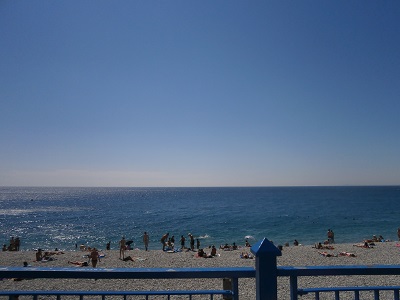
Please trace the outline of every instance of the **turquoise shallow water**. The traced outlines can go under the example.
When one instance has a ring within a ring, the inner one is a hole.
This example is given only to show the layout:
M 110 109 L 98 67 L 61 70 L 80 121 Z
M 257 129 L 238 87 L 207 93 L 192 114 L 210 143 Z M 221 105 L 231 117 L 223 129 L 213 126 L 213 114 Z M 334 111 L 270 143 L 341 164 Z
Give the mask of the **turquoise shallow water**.
M 134 247 L 144 248 L 141 241 L 144 230 L 150 233 L 150 249 L 160 249 L 160 237 L 167 231 L 179 240 L 180 235 L 186 235 L 190 232 L 200 239 L 203 246 L 233 243 L 244 244 L 245 236 L 255 237 L 250 242 L 266 237 L 276 244 L 291 243 L 296 239 L 303 244 L 311 244 L 326 239 L 326 232 L 330 227 L 334 230 L 336 243 L 358 242 L 375 234 L 391 240 L 397 240 L 397 229 L 400 225 L 399 215 L 400 203 L 400 186 L 390 187 L 264 187 L 234 188 L 44 188 L 0 187 L 0 220 L 1 224 L 0 243 L 8 243 L 11 236 L 19 236 L 22 241 L 22 249 L 46 248 L 74 249 L 76 243 L 104 248 L 107 241 L 111 241 L 111 247 L 115 249 L 122 235 L 133 242 Z

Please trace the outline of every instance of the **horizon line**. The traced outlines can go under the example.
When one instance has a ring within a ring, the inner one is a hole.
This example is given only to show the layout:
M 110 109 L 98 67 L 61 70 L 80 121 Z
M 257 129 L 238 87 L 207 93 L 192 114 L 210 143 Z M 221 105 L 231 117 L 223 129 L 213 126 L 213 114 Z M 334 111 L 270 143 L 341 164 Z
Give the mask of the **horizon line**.
M 394 184 L 396 185 L 390 184 L 387 185 L 383 184 L 379 184 L 373 185 L 367 184 L 369 185 L 278 185 L 270 186 L 266 185 L 262 186 L 261 185 L 233 186 L 66 186 L 58 185 L 50 186 L 42 185 L 44 186 L 38 185 L 3 185 L 5 186 L 0 185 L 0 188 L 294 188 L 309 187 L 307 188 L 314 187 L 400 187 L 400 184 Z

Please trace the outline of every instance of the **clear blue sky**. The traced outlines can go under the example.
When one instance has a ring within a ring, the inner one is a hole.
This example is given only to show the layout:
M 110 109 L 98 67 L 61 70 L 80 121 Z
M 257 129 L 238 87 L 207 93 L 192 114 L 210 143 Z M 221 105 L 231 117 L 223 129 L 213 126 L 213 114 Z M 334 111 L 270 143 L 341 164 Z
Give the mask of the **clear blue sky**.
M 394 1 L 79 1 L 3 1 L 0 6 L 0 186 L 256 186 L 331 185 L 400 185 L 400 1 Z

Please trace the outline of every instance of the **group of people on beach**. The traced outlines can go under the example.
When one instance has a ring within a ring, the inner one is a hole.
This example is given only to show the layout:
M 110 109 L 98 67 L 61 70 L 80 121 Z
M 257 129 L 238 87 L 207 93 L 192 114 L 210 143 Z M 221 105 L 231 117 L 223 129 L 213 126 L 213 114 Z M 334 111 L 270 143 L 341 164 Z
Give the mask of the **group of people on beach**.
M 88 261 L 68 261 L 69 264 L 72 264 L 80 267 L 84 267 L 89 266 L 90 262 L 93 268 L 96 268 L 98 262 L 100 262 L 102 256 L 103 257 L 105 256 L 101 254 L 100 254 L 99 250 L 94 247 L 92 248 L 90 248 L 90 250 L 85 249 L 82 251 L 88 251 L 89 253 L 90 254 L 83 256 L 88 258 Z
M 217 250 L 215 246 L 214 245 L 211 247 L 211 251 L 210 254 L 207 254 L 202 248 L 198 249 L 197 256 L 197 257 L 206 258 L 211 258 L 217 256 Z
M 175 245 L 175 238 L 172 234 L 171 238 L 169 232 L 167 232 L 161 237 L 160 241 L 162 245 L 162 250 L 169 252 L 193 251 L 197 251 L 196 257 L 200 257 L 209 258 L 213 257 L 218 256 L 217 252 L 217 248 L 213 245 L 209 245 L 207 249 L 210 249 L 210 253 L 208 255 L 205 249 L 201 247 L 199 238 L 195 239 L 193 234 L 189 233 L 188 234 L 189 245 L 190 246 L 186 247 L 186 237 L 182 234 L 179 240 L 179 245 L 177 248 Z M 240 247 L 238 247 L 235 242 L 231 245 L 227 244 L 220 245 L 219 249 L 225 251 L 229 251 L 236 250 Z M 245 247 L 251 247 L 250 243 L 246 238 L 245 243 Z M 247 254 L 247 255 L 243 254 L 248 252 L 243 252 L 241 256 L 248 258 L 252 255 Z
M 42 249 L 38 248 L 35 254 L 35 261 L 46 262 L 55 260 L 53 256 L 56 255 L 64 254 L 64 252 L 63 251 L 59 251 L 57 248 L 53 251 L 47 251 L 43 252 Z
M 385 240 L 382 235 L 377 236 L 373 235 L 371 239 L 366 239 L 362 242 L 361 243 L 353 244 L 353 246 L 363 248 L 369 249 L 374 247 L 376 245 L 375 243 L 385 242 L 389 242 L 391 240 Z M 328 232 L 328 241 L 330 242 L 324 242 L 324 244 L 320 243 L 314 245 L 314 248 L 319 249 L 325 249 L 332 250 L 335 248 L 330 244 L 334 241 L 333 239 L 333 235 L 329 236 L 330 232 L 330 229 Z M 326 257 L 336 257 L 341 256 L 356 257 L 355 253 L 349 252 L 340 252 L 337 254 L 330 253 L 326 251 L 318 251 L 319 254 Z M 398 230 L 398 237 L 400 241 L 400 227 Z
M 71 264 L 82 267 L 87 266 L 91 263 L 92 267 L 95 268 L 100 260 L 102 256 L 96 248 L 86 247 L 88 248 L 81 248 L 82 251 L 87 251 L 89 254 L 83 256 L 88 258 L 88 261 L 68 261 L 69 264 Z M 56 260 L 57 259 L 53 257 L 56 255 L 64 254 L 66 252 L 60 251 L 57 248 L 53 251 L 45 251 L 45 253 L 42 249 L 38 248 L 35 254 L 35 261 L 38 262 L 47 262 Z
M 335 237 L 334 233 L 332 229 L 328 229 L 327 234 L 327 238 L 323 243 L 321 242 L 316 243 L 313 247 L 317 249 L 333 249 L 333 246 L 330 245 L 335 243 L 335 241 L 334 237 Z M 293 243 L 294 246 L 299 246 L 300 244 L 298 240 L 296 238 Z M 289 246 L 289 243 L 286 243 L 285 246 Z M 281 246 L 280 248 L 282 248 Z
M 119 258 L 124 261 L 134 261 L 134 259 L 130 256 L 125 256 L 125 254 L 126 250 L 130 250 L 130 241 L 126 242 L 124 235 L 119 242 L 119 252 L 120 256 Z M 144 236 L 143 239 L 145 243 L 145 250 L 148 251 L 149 236 L 148 236 L 147 232 L 144 232 Z
M 175 237 L 174 235 L 170 236 L 169 232 L 168 232 L 161 236 L 160 243 L 161 241 L 163 251 L 193 251 L 201 249 L 201 245 L 199 238 L 194 238 L 193 234 L 189 233 L 187 238 L 183 234 L 178 241 L 179 245 L 177 248 Z M 323 242 L 317 243 L 313 246 L 317 249 L 332 249 L 333 246 L 331 245 L 335 243 L 335 235 L 332 229 L 328 229 L 327 234 L 327 239 Z M 20 251 L 20 237 L 11 237 L 8 245 L 3 243 L 2 251 Z M 122 237 L 119 243 L 118 247 L 120 251 L 120 259 L 125 259 L 125 251 L 131 249 L 131 245 L 134 241 L 126 241 L 125 237 Z M 369 247 L 373 246 L 373 243 L 386 241 L 382 235 L 377 236 L 373 235 L 371 239 L 366 240 L 361 244 L 355 244 L 360 247 Z M 145 251 L 149 251 L 149 246 L 150 238 L 148 233 L 144 232 L 142 239 L 144 245 Z M 225 244 L 220 246 L 220 249 L 225 251 L 239 249 L 235 242 L 231 245 Z M 98 251 L 94 248 L 88 247 L 84 245 L 80 245 L 80 250 L 92 252 L 92 250 Z M 106 250 L 111 250 L 111 240 L 106 245 Z M 245 242 L 245 247 L 251 247 L 251 246 L 247 238 Z M 292 245 L 297 246 L 301 244 L 295 239 Z M 397 230 L 397 235 L 400 242 L 400 226 Z M 190 245 L 186 248 L 186 241 L 188 239 Z M 289 247 L 289 242 L 284 245 Z M 282 245 L 278 247 L 282 250 Z M 77 243 L 74 247 L 78 248 Z M 208 248 L 212 248 L 211 244 Z M 97 254 L 93 254 L 94 257 Z
M 176 247 L 175 244 L 176 240 L 174 235 L 170 236 L 169 232 L 167 232 L 161 237 L 160 241 L 162 245 L 162 250 L 165 251 L 195 251 L 195 243 L 196 245 L 196 249 L 199 250 L 200 248 L 200 241 L 197 237 L 196 241 L 193 235 L 194 234 L 188 233 L 189 245 L 187 249 L 186 244 L 186 239 L 184 235 L 181 235 L 179 242 L 180 247 Z
M 238 247 L 235 242 L 231 245 L 230 245 L 227 243 L 223 245 L 220 245 L 220 249 L 226 251 L 237 250 L 238 248 Z
M 11 237 L 9 243 L 8 247 L 7 244 L 3 244 L 2 251 L 20 251 L 20 238 L 18 237 Z

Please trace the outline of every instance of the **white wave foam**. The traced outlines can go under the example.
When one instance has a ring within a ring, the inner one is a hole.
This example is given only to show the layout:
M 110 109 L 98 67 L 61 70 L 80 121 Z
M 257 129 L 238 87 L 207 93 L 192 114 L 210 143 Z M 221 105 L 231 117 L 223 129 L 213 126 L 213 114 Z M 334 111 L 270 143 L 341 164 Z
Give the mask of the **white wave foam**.
M 25 209 L 0 209 L 0 214 L 5 215 L 20 215 L 33 213 L 38 212 L 57 212 L 74 211 L 78 210 L 77 208 L 61 207 L 53 207 L 49 208 L 41 207 L 43 208 Z M 79 208 L 80 211 L 83 208 Z
M 199 238 L 197 239 L 206 239 L 211 237 L 207 234 L 206 234 L 202 236 L 197 237 Z

